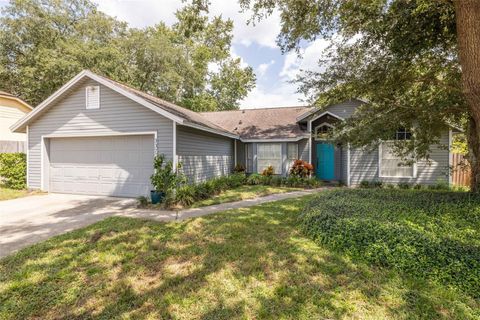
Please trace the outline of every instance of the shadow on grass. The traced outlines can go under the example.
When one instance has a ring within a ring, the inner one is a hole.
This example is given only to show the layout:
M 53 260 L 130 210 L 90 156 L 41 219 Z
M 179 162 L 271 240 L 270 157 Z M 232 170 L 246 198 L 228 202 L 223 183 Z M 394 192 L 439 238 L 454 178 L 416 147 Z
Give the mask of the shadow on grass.
M 26 249 L 13 256 L 0 261 L 0 318 L 57 318 L 80 319 L 91 318 L 108 319 L 125 317 L 146 318 L 224 319 L 241 318 L 325 318 L 338 319 L 347 317 L 368 318 L 473 318 L 472 308 L 479 305 L 474 301 L 463 301 L 464 296 L 432 284 L 413 282 L 391 271 L 378 269 L 354 263 L 317 245 L 299 233 L 296 218 L 305 200 L 292 199 L 185 221 L 178 223 L 161 223 L 125 218 L 110 218 L 84 229 L 64 235 Z

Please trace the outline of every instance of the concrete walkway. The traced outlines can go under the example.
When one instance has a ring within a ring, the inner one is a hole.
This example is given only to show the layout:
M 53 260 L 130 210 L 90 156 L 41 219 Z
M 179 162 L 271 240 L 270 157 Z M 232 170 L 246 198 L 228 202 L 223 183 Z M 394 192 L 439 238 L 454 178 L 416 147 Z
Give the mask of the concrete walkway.
M 136 209 L 136 199 L 91 196 L 56 194 L 38 195 L 4 201 L 0 201 L 0 257 L 8 255 L 22 248 L 49 238 L 69 231 L 87 226 L 111 216 L 120 216 L 155 220 L 160 221 L 178 221 L 190 218 L 202 216 L 226 210 L 248 207 L 268 202 L 297 197 L 317 192 L 322 189 L 300 191 L 271 195 L 259 198 L 215 205 L 199 208 L 174 211 Z

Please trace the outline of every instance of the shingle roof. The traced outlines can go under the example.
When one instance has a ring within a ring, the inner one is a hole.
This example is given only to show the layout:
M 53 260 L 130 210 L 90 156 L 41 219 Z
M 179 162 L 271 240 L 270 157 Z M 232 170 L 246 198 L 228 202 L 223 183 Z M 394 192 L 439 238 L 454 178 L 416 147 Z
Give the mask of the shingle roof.
M 226 133 L 232 133 L 205 118 L 201 114 L 185 108 L 176 105 L 172 103 L 139 90 L 122 83 L 103 76 L 96 75 L 116 85 L 121 86 L 125 90 L 145 100 L 164 110 L 188 121 L 189 122 L 202 126 L 217 130 L 222 131 Z
M 297 138 L 305 134 L 301 129 L 296 119 L 300 115 L 312 109 L 312 107 L 298 106 L 296 107 L 287 107 L 237 110 L 232 111 L 210 112 L 201 113 L 201 115 L 210 121 L 235 134 L 239 135 L 241 139 L 247 140 L 266 139 L 282 139 Z

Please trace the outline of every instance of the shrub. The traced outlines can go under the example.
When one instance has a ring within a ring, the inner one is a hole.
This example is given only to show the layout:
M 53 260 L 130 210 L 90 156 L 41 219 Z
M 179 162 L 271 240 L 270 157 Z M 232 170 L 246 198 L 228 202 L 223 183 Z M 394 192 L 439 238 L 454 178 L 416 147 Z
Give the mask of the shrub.
M 258 185 L 262 183 L 262 176 L 256 173 L 249 175 L 247 179 L 247 184 L 250 185 Z
M 362 180 L 360 183 L 360 187 L 363 188 L 369 188 L 370 186 L 370 182 L 367 180 Z
M 405 190 L 364 190 L 360 189 L 348 190 L 339 190 L 322 192 L 306 206 L 300 217 L 301 228 L 308 235 L 317 241 L 335 250 L 347 254 L 354 259 L 399 270 L 410 276 L 434 281 L 458 288 L 476 298 L 480 298 L 480 241 L 480 234 L 476 232 L 480 218 L 480 196 L 467 193 L 423 190 L 416 192 Z
M 408 189 L 412 188 L 412 184 L 405 182 L 400 182 L 399 184 L 398 182 L 398 187 L 401 189 Z
M 146 208 L 148 206 L 149 202 L 148 198 L 144 196 L 140 196 L 138 197 L 137 198 L 137 207 L 140 208 Z
M 269 166 L 262 171 L 262 176 L 272 176 L 274 174 L 274 170 L 273 166 L 269 165 L 271 166 Z
M 237 164 L 234 169 L 234 172 L 237 173 L 245 173 L 246 169 L 244 165 L 242 164 Z
M 295 160 L 289 172 L 289 175 L 292 176 L 299 177 L 303 178 L 310 177 L 313 172 L 313 165 L 305 161 L 298 159 L 299 160 Z
M 429 189 L 434 190 L 449 190 L 450 188 L 450 187 L 447 181 L 442 179 L 441 180 L 437 180 L 435 184 L 433 185 L 428 186 Z
M 13 189 L 26 189 L 26 155 L 23 153 L 0 153 L 0 183 L 4 185 L 5 187 Z
M 178 164 L 174 171 L 172 160 L 165 162 L 165 155 L 161 154 L 154 157 L 154 174 L 150 177 L 151 183 L 154 187 L 156 191 L 161 192 L 165 192 L 166 195 L 170 194 L 178 187 L 186 182 L 185 177 L 177 171 L 181 168 L 181 164 Z
M 373 180 L 375 181 L 372 181 L 370 185 L 371 185 L 372 188 L 382 188 L 383 186 L 383 182 L 378 180 Z
M 197 197 L 198 194 L 197 191 L 198 186 L 192 185 L 183 185 L 176 190 L 176 203 L 186 207 L 191 205 L 196 201 L 198 200 Z

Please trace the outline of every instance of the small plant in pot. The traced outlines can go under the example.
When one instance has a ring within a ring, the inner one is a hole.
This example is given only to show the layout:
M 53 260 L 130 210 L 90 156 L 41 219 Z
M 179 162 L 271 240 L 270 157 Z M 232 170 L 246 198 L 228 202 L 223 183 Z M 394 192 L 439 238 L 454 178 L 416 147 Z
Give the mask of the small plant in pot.
M 185 178 L 182 174 L 178 173 L 178 169 L 182 168 L 179 163 L 175 169 L 173 167 L 173 160 L 165 161 L 165 155 L 161 154 L 154 157 L 154 174 L 150 177 L 151 183 L 155 189 L 151 191 L 151 198 L 152 204 L 157 204 L 162 202 L 171 195 L 172 195 L 176 188 L 185 182 Z

